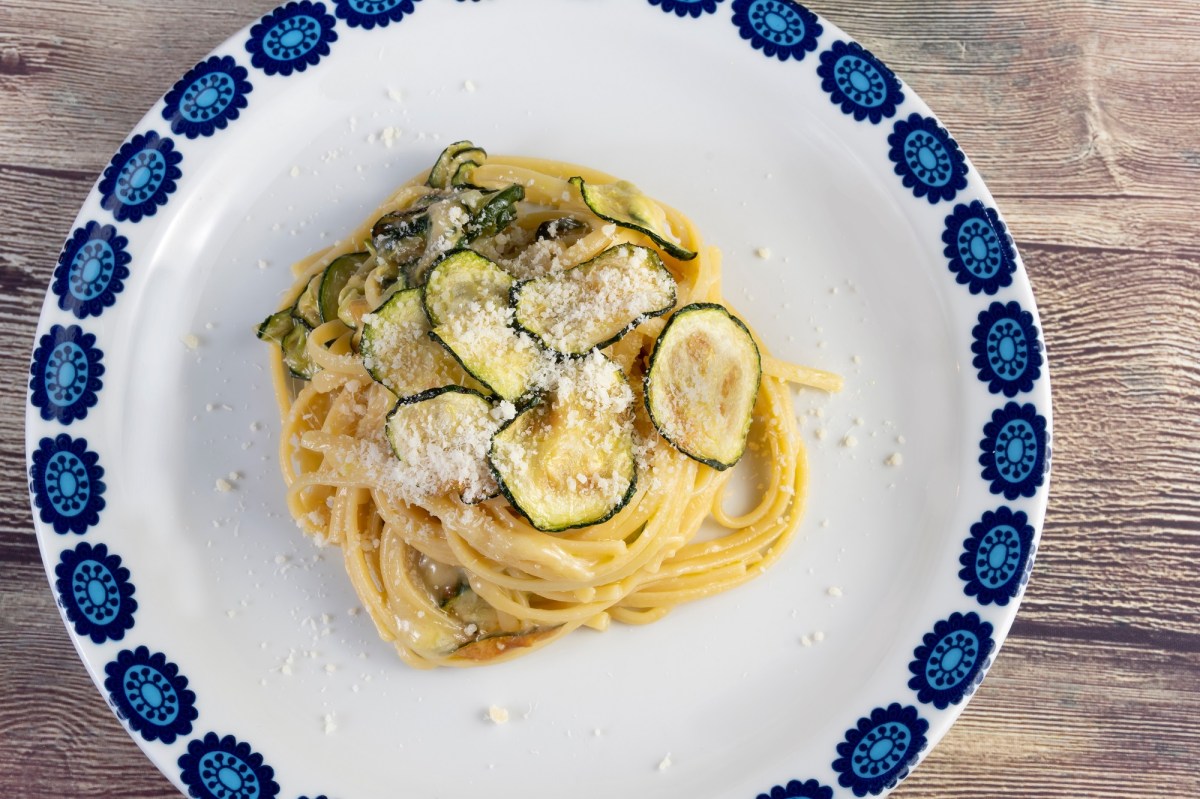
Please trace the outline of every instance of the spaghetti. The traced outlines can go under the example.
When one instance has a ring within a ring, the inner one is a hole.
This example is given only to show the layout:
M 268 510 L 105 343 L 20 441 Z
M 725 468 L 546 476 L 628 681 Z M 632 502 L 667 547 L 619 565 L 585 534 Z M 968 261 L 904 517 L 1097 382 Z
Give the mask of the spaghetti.
M 471 484 L 441 480 L 419 487 L 410 470 L 425 468 L 412 452 L 400 470 L 389 423 L 399 398 L 455 384 L 455 398 L 483 396 L 497 423 L 479 435 L 491 436 L 530 400 L 503 401 L 465 370 L 430 350 L 409 360 L 410 374 L 392 369 L 381 382 L 380 357 L 364 357 L 364 334 L 390 299 L 427 279 L 456 241 L 437 212 L 437 203 L 476 190 L 486 199 L 516 185 L 524 198 L 510 205 L 510 221 L 469 240 L 472 252 L 520 281 L 562 273 L 626 245 L 650 251 L 674 280 L 674 310 L 722 302 L 720 257 L 683 214 L 637 195 L 646 229 L 605 213 L 586 198 L 587 186 L 618 186 L 610 176 L 571 165 L 518 157 L 486 158 L 474 149 L 457 159 L 455 181 L 444 176 L 446 152 L 432 171 L 404 185 L 343 242 L 296 263 L 296 279 L 279 314 L 267 320 L 259 335 L 281 342 L 273 358 L 274 382 L 282 418 L 280 459 L 290 511 L 305 533 L 341 549 L 352 585 L 383 638 L 393 642 L 401 658 L 415 667 L 476 665 L 507 660 L 529 653 L 583 626 L 603 631 L 613 622 L 641 624 L 662 619 L 674 606 L 728 590 L 760 574 L 780 557 L 801 521 L 805 494 L 805 458 L 796 427 L 790 383 L 836 392 L 841 379 L 827 373 L 775 360 L 754 335 L 762 366 L 746 445 L 762 465 L 762 496 L 750 511 L 735 515 L 723 509 L 731 472 L 685 454 L 659 433 L 644 401 L 646 373 L 656 342 L 674 316 L 639 314 L 618 339 L 581 358 L 549 358 L 550 372 L 596 358 L 615 365 L 627 380 L 620 418 L 632 444 L 636 473 L 622 504 L 605 520 L 550 533 L 504 495 L 482 489 L 494 469 Z M 489 456 L 486 445 L 453 454 L 453 445 L 439 439 L 442 456 L 428 459 L 435 477 L 465 456 L 470 477 Z M 382 236 L 421 208 L 432 218 L 416 243 Z M 697 536 L 706 519 L 721 528 L 718 537 Z M 563 476 L 581 496 L 588 477 Z M 365 241 L 369 249 L 330 274 Z M 544 379 L 532 392 L 543 405 L 548 383 Z

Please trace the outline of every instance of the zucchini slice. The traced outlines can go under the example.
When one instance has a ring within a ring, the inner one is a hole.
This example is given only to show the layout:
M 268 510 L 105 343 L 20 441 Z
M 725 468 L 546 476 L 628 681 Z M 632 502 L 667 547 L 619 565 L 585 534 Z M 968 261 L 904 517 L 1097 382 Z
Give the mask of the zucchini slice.
M 589 232 L 589 226 L 573 217 L 566 216 L 544 221 L 538 226 L 535 232 L 535 241 L 555 241 L 564 239 L 573 240 Z
M 322 275 L 316 275 L 309 282 L 307 286 L 294 303 L 292 310 L 292 316 L 306 325 L 311 329 L 319 326 L 322 322 L 319 306 L 319 289 Z
M 511 326 L 512 310 L 508 302 L 514 279 L 489 260 L 471 250 L 459 250 L 449 254 L 430 271 L 424 289 L 424 308 L 433 326 L 432 335 L 450 351 L 467 372 L 505 400 L 517 403 L 530 392 L 537 374 L 545 365 L 549 356 L 541 350 L 532 338 Z
M 585 203 L 591 211 L 599 217 L 616 225 L 642 233 L 664 248 L 672 257 L 684 261 L 695 259 L 697 253 L 681 246 L 671 232 L 665 211 L 656 203 L 627 181 L 620 181 L 610 184 L 590 184 L 585 182 L 581 176 L 570 177 L 569 182 L 578 187 Z
M 302 319 L 296 316 L 293 306 L 274 313 L 265 319 L 258 328 L 257 337 L 261 340 L 277 343 L 283 352 L 283 360 L 293 377 L 310 381 L 318 370 L 307 354 L 307 336 L 311 329 Z
M 405 483 L 417 494 L 438 495 L 454 490 L 465 503 L 477 503 L 498 494 L 498 487 L 490 470 L 487 457 L 491 439 L 500 424 L 489 401 L 477 392 L 457 386 L 443 386 L 399 401 L 387 417 L 386 433 L 394 454 L 403 463 Z
M 472 168 L 463 169 L 466 165 L 479 166 L 486 162 L 487 154 L 483 149 L 475 146 L 469 141 L 464 140 L 450 145 L 440 154 L 431 171 L 427 183 L 430 187 L 444 189 L 467 183 Z
M 371 232 L 372 239 L 381 239 L 396 241 L 423 236 L 429 228 L 428 207 L 425 203 L 414 207 L 388 213 L 376 220 Z
M 291 313 L 292 309 L 289 307 L 270 315 L 259 325 L 256 335 L 261 340 L 280 344 L 296 324 Z
M 524 187 L 519 184 L 513 184 L 488 196 L 486 202 L 471 218 L 464 228 L 465 241 L 469 242 L 481 237 L 489 238 L 495 236 L 511 224 L 517 217 L 516 203 L 524 199 Z
M 645 401 L 651 420 L 661 435 L 677 449 L 692 458 L 721 471 L 733 466 L 744 453 L 760 382 L 761 366 L 759 350 L 745 324 L 719 304 L 697 303 L 682 308 L 673 315 L 657 339 L 645 380 Z
M 511 292 L 516 324 L 539 340 L 545 346 L 562 354 L 576 355 L 612 344 L 643 320 L 664 314 L 675 306 L 677 285 L 655 251 L 631 244 L 620 244 L 573 268 L 516 284 Z
M 470 382 L 470 378 L 448 351 L 428 336 L 431 328 L 425 312 L 420 288 L 398 291 L 373 313 L 363 317 L 363 330 L 360 348 L 365 366 L 373 378 L 402 399 L 439 387 Z
M 614 362 L 598 354 L 565 363 L 555 389 L 544 399 L 528 407 L 499 430 L 492 440 L 489 459 L 501 491 L 512 505 L 538 530 L 554 532 L 601 523 L 610 518 L 631 500 L 637 483 L 633 433 L 633 395 L 623 372 Z
M 358 252 L 340 256 L 332 261 L 322 274 L 318 290 L 318 303 L 321 322 L 328 322 L 338 318 L 339 300 L 341 292 L 352 276 L 356 274 L 371 254 L 365 252 Z

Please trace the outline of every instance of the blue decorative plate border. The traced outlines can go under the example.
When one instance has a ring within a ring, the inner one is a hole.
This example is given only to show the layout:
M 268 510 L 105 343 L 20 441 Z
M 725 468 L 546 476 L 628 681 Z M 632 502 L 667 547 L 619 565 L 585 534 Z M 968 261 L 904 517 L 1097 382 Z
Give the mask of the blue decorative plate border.
M 106 492 L 102 455 L 65 431 L 103 400 L 106 341 L 88 323 L 121 312 L 117 301 L 137 267 L 126 235 L 133 225 L 147 225 L 186 183 L 190 149 L 252 113 L 252 94 L 260 82 L 312 73 L 350 31 L 368 32 L 404 23 L 422 0 L 293 0 L 267 13 L 232 39 L 228 54 L 210 56 L 182 76 L 112 158 L 93 192 L 93 205 L 107 213 L 83 215 L 61 251 L 31 359 L 27 416 L 31 502 L 45 562 L 66 625 L 82 648 L 84 641 L 108 658 L 102 680 L 115 712 L 144 746 L 175 746 L 180 752 L 168 776 L 195 797 L 271 799 L 281 792 L 272 766 L 244 740 L 196 728 L 196 695 L 177 665 L 144 644 L 116 650 L 137 633 L 138 601 L 129 568 L 103 541 Z M 999 648 L 1030 575 L 1040 533 L 1030 519 L 1044 512 L 1052 450 L 1048 373 L 1036 310 L 1027 291 L 1012 292 L 1023 266 L 1004 221 L 953 136 L 880 59 L 794 0 L 648 0 L 648 4 L 683 21 L 724 13 L 734 36 L 765 58 L 817 81 L 846 126 L 873 125 L 898 182 L 915 203 L 945 210 L 939 247 L 943 248 L 946 281 L 978 306 L 977 324 L 963 336 L 976 379 L 996 401 L 989 417 L 978 421 L 979 480 L 997 503 L 964 531 L 957 575 L 963 590 L 957 610 L 930 621 L 927 634 L 915 642 L 896 700 L 847 718 L 844 738 L 830 743 L 828 770 L 767 786 L 757 799 L 882 795 L 909 774 L 981 683 Z

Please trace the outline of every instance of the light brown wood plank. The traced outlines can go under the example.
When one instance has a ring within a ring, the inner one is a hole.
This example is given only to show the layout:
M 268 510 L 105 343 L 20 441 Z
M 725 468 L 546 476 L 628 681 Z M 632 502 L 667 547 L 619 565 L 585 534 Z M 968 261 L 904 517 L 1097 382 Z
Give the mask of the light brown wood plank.
M 56 609 L 39 561 L 22 567 L 0 561 L 0 584 L 23 586 L 23 592 L 0 591 L 0 664 L 4 675 L 0 685 L 0 785 L 5 796 L 17 799 L 113 799 L 117 797 L 141 797 L 145 799 L 177 799 L 179 793 L 145 758 L 101 697 L 80 663 Z M 26 542 L 36 558 L 36 545 L 30 535 Z
M 963 718 L 894 796 L 927 799 L 947 799 L 972 796 L 1042 799 L 1050 797 L 1122 797 L 1194 796 L 1200 789 L 1200 776 L 1193 757 L 1200 748 L 1200 728 L 1194 724 L 1194 698 L 1200 689 L 1200 653 L 1162 650 L 1144 646 L 1085 643 L 1066 645 L 1056 640 L 1028 640 L 1019 636 L 1010 639 Z

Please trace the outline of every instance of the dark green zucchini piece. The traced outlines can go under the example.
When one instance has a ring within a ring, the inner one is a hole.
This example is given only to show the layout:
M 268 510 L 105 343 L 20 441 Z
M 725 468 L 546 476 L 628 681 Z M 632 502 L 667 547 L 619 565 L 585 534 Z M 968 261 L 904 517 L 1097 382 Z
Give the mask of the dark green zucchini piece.
M 722 305 L 699 303 L 684 307 L 673 315 L 657 339 L 644 384 L 645 403 L 652 421 L 659 433 L 677 449 L 692 458 L 719 470 L 733 466 L 744 453 L 761 378 L 760 353 L 754 340 L 743 322 L 730 314 Z
M 472 207 L 482 203 L 482 194 L 477 190 L 468 190 L 434 203 L 426 210 L 428 225 L 424 247 L 418 257 L 405 267 L 405 276 L 409 286 L 420 286 L 426 281 L 429 270 L 443 254 L 453 251 L 467 242 L 466 230 L 472 218 Z
M 373 313 L 363 317 L 363 329 L 360 348 L 365 366 L 372 377 L 399 397 L 404 398 L 447 385 L 469 383 L 471 379 L 447 350 L 428 336 L 431 328 L 423 306 L 421 290 L 413 288 L 397 292 Z
M 308 334 L 311 330 L 304 321 L 295 315 L 294 306 L 274 313 L 265 319 L 258 328 L 257 338 L 278 344 L 283 354 L 283 361 L 293 376 L 301 379 L 310 380 L 318 369 L 308 356 L 306 347 Z
M 431 171 L 427 183 L 430 187 L 444 189 L 467 182 L 471 169 L 464 170 L 464 166 L 471 164 L 475 166 L 481 165 L 486 161 L 487 155 L 483 149 L 476 147 L 469 141 L 464 140 L 450 145 L 440 154 Z
M 567 216 L 556 219 L 546 220 L 539 225 L 535 232 L 535 240 L 539 241 L 548 240 L 554 241 L 582 235 L 587 233 L 589 229 L 588 225 L 572 217 Z
M 417 207 L 389 213 L 378 219 L 372 229 L 372 242 L 376 251 L 383 260 L 397 266 L 404 266 L 420 258 L 427 250 L 431 222 L 428 207 L 422 205 Z
M 676 299 L 676 283 L 656 252 L 648 248 L 623 243 L 606 250 L 591 260 L 575 267 L 516 284 L 511 294 L 516 324 L 539 340 L 547 348 L 568 355 L 583 354 L 594 348 L 603 348 L 618 340 L 641 321 L 664 314 L 674 307 Z
M 256 335 L 259 339 L 279 344 L 295 325 L 291 312 L 290 306 L 269 316 L 259 325 Z
M 502 231 L 517 218 L 516 204 L 525 198 L 524 187 L 518 184 L 511 185 L 489 196 L 483 206 L 471 218 L 464 228 L 465 243 L 482 237 L 490 238 Z
M 453 491 L 466 503 L 480 502 L 499 493 L 487 459 L 489 443 L 500 422 L 492 415 L 492 405 L 481 393 L 458 386 L 443 386 L 400 400 L 386 418 L 386 434 L 396 457 L 410 467 L 408 477 L 415 483 L 408 487 L 418 494 L 439 495 Z
M 372 227 L 372 239 L 378 239 L 399 240 L 421 236 L 429 229 L 429 219 L 427 213 L 427 207 L 423 206 L 391 212 L 379 218 Z
M 512 505 L 538 530 L 554 532 L 597 524 L 607 520 L 627 504 L 635 492 L 636 478 L 632 416 L 633 396 L 622 370 L 613 362 L 599 355 L 565 363 L 562 379 L 546 397 L 525 409 L 498 431 L 492 441 L 489 459 L 501 491 Z
M 320 317 L 323 322 L 328 322 L 338 318 L 339 300 L 341 292 L 352 276 L 356 274 L 370 255 L 366 251 L 339 256 L 323 271 L 318 291 L 318 301 Z
M 284 362 L 293 376 L 310 381 L 319 369 L 309 356 L 307 350 L 307 339 L 311 329 L 302 321 L 298 320 L 292 331 L 287 335 L 281 343 Z
M 671 234 L 665 213 L 660 206 L 637 189 L 632 183 L 620 181 L 610 184 L 596 184 L 586 183 L 581 176 L 570 177 L 569 182 L 577 186 L 587 207 L 600 218 L 622 227 L 640 232 L 661 246 L 673 257 L 684 261 L 694 259 L 697 253 L 681 246 Z
M 319 305 L 319 289 L 322 275 L 316 275 L 309 282 L 294 304 L 292 310 L 292 316 L 301 321 L 311 329 L 320 325 L 322 321 Z
M 546 363 L 547 356 L 532 338 L 512 327 L 509 296 L 514 280 L 497 265 L 471 250 L 458 250 L 449 254 L 430 271 L 423 290 L 424 308 L 433 326 L 432 336 L 448 349 L 468 373 L 504 399 L 517 403 L 530 392 L 536 374 Z

